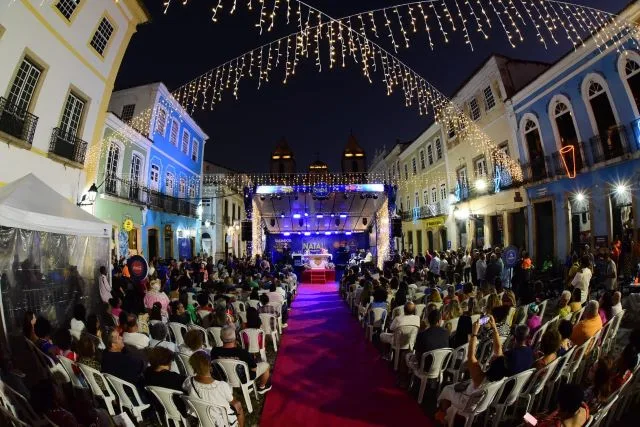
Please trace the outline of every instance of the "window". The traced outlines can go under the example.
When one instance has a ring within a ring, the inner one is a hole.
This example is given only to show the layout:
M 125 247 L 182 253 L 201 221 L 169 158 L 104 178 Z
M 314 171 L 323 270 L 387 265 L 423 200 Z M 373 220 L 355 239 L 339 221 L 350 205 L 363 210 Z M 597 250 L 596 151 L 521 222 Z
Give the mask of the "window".
M 71 137 L 77 136 L 79 131 L 82 114 L 84 108 L 85 102 L 72 93 L 70 93 L 66 101 L 60 125 L 60 128 L 64 135 Z
M 390 175 L 391 179 L 395 179 L 396 172 L 395 171 L 395 165 L 392 165 Z
M 487 111 L 492 109 L 496 104 L 495 100 L 491 86 L 487 86 L 483 91 L 485 103 L 485 110 Z
M 105 174 L 105 191 L 110 194 L 114 194 L 117 193 L 117 185 L 118 181 L 116 179 L 118 172 L 119 168 L 120 150 L 120 146 L 114 142 L 111 142 L 108 153 L 107 158 L 107 162 Z
M 437 160 L 441 160 L 443 155 L 442 149 L 442 145 L 440 140 L 439 138 L 435 140 L 436 154 L 436 158 Z
M 174 195 L 175 177 L 173 173 L 169 172 L 167 172 L 165 182 L 165 194 L 172 196 Z
M 462 167 L 457 171 L 457 175 L 458 181 L 461 187 L 465 187 L 468 185 L 467 172 L 466 167 Z
M 421 169 L 425 169 L 426 166 L 425 161 L 425 155 L 424 150 L 420 150 L 419 153 L 420 163 Z
M 137 230 L 136 228 L 132 228 L 128 233 L 128 248 L 131 250 L 137 250 L 138 246 L 137 239 Z
M 177 120 L 173 119 L 171 124 L 170 135 L 170 143 L 173 145 L 177 147 L 178 145 L 179 124 Z
M 132 157 L 130 172 L 130 180 L 132 184 L 136 184 L 140 183 L 140 174 L 141 170 L 142 160 L 140 156 L 134 154 Z
M 55 6 L 58 11 L 69 21 L 74 12 L 81 0 L 59 0 Z
M 416 158 L 412 158 L 412 171 L 413 175 L 416 175 L 417 173 L 417 165 Z
M 192 199 L 197 197 L 197 194 L 196 187 L 195 183 L 190 183 L 189 188 L 189 198 L 191 198 Z
M 448 137 L 449 139 L 453 139 L 456 135 L 456 130 L 453 121 L 449 123 L 448 133 Z
M 193 161 L 197 161 L 198 160 L 199 152 L 199 144 L 198 140 L 194 139 L 192 142 L 192 152 L 191 157 Z
M 606 88 L 606 82 L 599 75 L 595 75 L 586 81 L 587 85 L 586 96 L 590 109 L 591 116 L 596 133 L 599 140 L 595 146 L 598 153 L 597 157 L 594 161 L 608 160 L 619 156 L 623 154 L 624 141 L 618 128 L 617 119 Z
M 504 153 L 507 157 L 509 156 L 509 152 L 508 141 L 504 141 L 506 142 L 501 143 L 498 148 L 498 151 Z
M 235 221 L 236 211 L 235 207 L 235 203 L 232 202 L 231 208 L 232 218 L 231 217 L 232 222 Z
M 190 135 L 188 131 L 184 128 L 182 135 L 182 150 L 181 150 L 184 154 L 188 154 L 189 146 Z
M 202 199 L 202 206 L 205 207 L 211 207 L 211 199 L 209 198 L 204 198 L 206 199 Z
M 476 177 L 486 177 L 488 173 L 487 168 L 486 160 L 484 156 L 483 157 L 476 159 L 474 164 Z
M 154 191 L 158 191 L 159 187 L 159 181 L 160 169 L 158 165 L 154 164 L 151 165 L 150 183 L 151 189 Z
M 415 192 L 414 195 L 414 207 L 417 208 L 420 206 L 419 192 Z
M 114 31 L 114 27 L 109 21 L 106 17 L 103 17 L 91 40 L 90 45 L 94 48 L 96 52 L 103 56 L 108 45 L 110 39 Z
M 8 97 L 8 104 L 14 106 L 17 114 L 22 114 L 28 110 L 31 102 L 32 97 L 41 74 L 41 70 L 31 62 L 25 58 L 22 62 L 18 70 L 15 78 L 12 84 Z
M 404 170 L 405 180 L 408 180 L 408 166 L 405 162 L 404 166 Z
M 626 79 L 634 101 L 637 107 L 640 109 L 640 64 L 636 60 L 631 58 L 627 58 L 625 62 L 624 75 Z
M 156 117 L 155 130 L 157 132 L 164 136 L 165 134 L 166 127 L 167 121 L 167 112 L 164 108 L 160 107 L 159 106 Z
M 480 117 L 480 108 L 476 98 L 473 98 L 469 103 L 471 117 L 474 121 L 479 119 Z
M 425 206 L 429 204 L 429 197 L 428 192 L 427 190 L 423 190 L 423 203 Z
M 179 182 L 179 197 L 184 197 L 186 193 L 186 180 L 184 177 L 180 177 Z
M 427 146 L 427 154 L 428 164 L 431 165 L 434 163 L 433 150 L 433 148 L 431 144 L 430 144 L 428 145 Z
M 410 198 L 407 194 L 406 198 L 406 202 L 407 210 L 411 210 Z
M 121 114 L 121 117 L 120 117 L 122 121 L 127 123 L 131 121 L 134 115 L 135 109 L 135 104 L 128 104 L 123 106 Z
M 528 152 L 531 175 L 534 180 L 538 180 L 546 178 L 546 171 L 543 151 L 542 148 L 542 141 L 537 122 L 531 119 L 526 119 L 524 127 L 524 138 Z
M 445 201 L 447 198 L 447 194 L 446 183 L 445 185 L 444 183 L 440 185 L 440 199 L 441 201 Z

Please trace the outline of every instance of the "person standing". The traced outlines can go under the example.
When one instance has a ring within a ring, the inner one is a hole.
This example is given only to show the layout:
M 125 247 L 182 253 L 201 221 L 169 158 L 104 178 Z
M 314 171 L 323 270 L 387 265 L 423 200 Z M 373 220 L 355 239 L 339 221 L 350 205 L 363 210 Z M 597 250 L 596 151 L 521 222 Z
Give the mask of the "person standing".
M 99 269 L 100 274 L 99 281 L 99 290 L 101 299 L 103 303 L 108 303 L 112 296 L 112 287 L 108 280 L 106 267 L 102 265 Z
M 605 252 L 605 289 L 611 291 L 615 291 L 617 288 L 617 269 L 616 262 L 613 260 L 610 252 Z
M 481 288 L 484 284 L 486 279 L 486 273 L 487 267 L 486 260 L 486 256 L 484 252 L 480 252 L 480 254 L 476 264 L 477 286 Z
M 580 289 L 581 293 L 581 297 L 580 302 L 582 304 L 588 300 L 589 294 L 589 285 L 592 277 L 592 273 L 590 268 L 590 262 L 589 258 L 585 254 L 581 259 L 580 269 L 576 273 L 571 283 L 574 289 Z
M 464 263 L 463 272 L 463 277 L 465 282 L 471 281 L 471 265 L 472 267 L 473 258 L 470 254 L 469 250 L 467 249 L 465 253 L 462 257 L 462 262 Z
M 434 251 L 434 254 L 429 265 L 430 280 L 431 278 L 436 284 L 440 276 L 440 259 L 437 252 Z

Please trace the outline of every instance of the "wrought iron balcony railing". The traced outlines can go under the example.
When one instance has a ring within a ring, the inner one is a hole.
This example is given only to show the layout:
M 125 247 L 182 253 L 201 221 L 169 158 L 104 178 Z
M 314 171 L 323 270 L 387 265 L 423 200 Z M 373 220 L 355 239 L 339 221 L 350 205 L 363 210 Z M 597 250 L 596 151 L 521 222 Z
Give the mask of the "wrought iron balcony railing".
M 410 210 L 401 212 L 401 217 L 403 221 L 411 221 L 413 220 L 430 218 L 444 214 L 444 210 L 442 208 L 440 203 L 435 203 L 424 206 L 417 207 Z
M 5 133 L 30 145 L 32 144 L 38 119 L 38 117 L 28 112 L 26 109 L 20 108 L 14 103 L 10 103 L 6 98 L 0 97 L 0 131 Z
M 594 165 L 600 163 L 622 156 L 630 152 L 630 146 L 628 142 L 627 131 L 626 126 L 622 125 L 610 127 L 605 134 L 597 135 L 590 139 L 591 152 L 593 163 Z
M 163 210 L 168 212 L 190 217 L 197 217 L 197 204 L 192 203 L 191 199 L 184 199 L 173 197 L 151 189 L 138 183 L 133 180 L 119 177 L 112 175 L 107 175 L 104 182 L 104 193 L 125 200 L 142 205 L 145 205 L 152 209 Z
M 49 147 L 49 152 L 64 158 L 80 164 L 84 164 L 88 143 L 79 138 L 73 134 L 66 131 L 60 128 L 54 128 L 53 130 Z

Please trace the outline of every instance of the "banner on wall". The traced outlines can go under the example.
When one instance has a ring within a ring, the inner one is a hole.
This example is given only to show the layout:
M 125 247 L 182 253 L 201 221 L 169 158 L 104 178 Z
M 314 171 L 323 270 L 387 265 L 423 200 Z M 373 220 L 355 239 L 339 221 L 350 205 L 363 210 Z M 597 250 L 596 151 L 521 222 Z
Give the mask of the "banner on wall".
M 267 249 L 271 254 L 273 262 L 277 262 L 287 253 L 293 254 L 300 253 L 319 253 L 326 252 L 332 254 L 335 259 L 338 252 L 355 252 L 361 249 L 368 249 L 369 245 L 367 233 L 358 233 L 351 235 L 333 235 L 329 236 L 323 235 L 308 236 L 300 235 L 291 236 L 273 235 L 267 235 Z
M 180 259 L 187 258 L 185 259 L 190 259 L 192 255 L 192 243 L 191 239 L 187 238 L 178 238 L 179 257 Z

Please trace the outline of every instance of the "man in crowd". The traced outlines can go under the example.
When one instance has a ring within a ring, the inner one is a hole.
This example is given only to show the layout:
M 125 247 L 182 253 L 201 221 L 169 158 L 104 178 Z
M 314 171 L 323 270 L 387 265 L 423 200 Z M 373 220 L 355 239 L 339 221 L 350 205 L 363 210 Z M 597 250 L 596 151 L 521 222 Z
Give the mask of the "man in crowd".
M 415 306 L 413 302 L 407 302 L 404 306 L 404 315 L 400 315 L 395 317 L 392 322 L 390 326 L 390 333 L 380 333 L 380 341 L 388 347 L 392 344 L 394 332 L 399 328 L 405 326 L 414 326 L 419 329 L 420 325 L 420 319 L 415 313 Z
M 423 353 L 443 348 L 449 347 L 449 331 L 440 325 L 441 321 L 441 313 L 439 309 L 436 309 L 429 312 L 427 316 L 428 324 L 429 324 L 428 328 L 418 333 L 414 348 L 418 363 L 421 359 Z
M 125 348 L 123 339 L 115 329 L 105 334 L 103 338 L 106 349 L 103 353 L 102 358 L 102 372 L 110 374 L 135 385 L 140 385 L 145 365 L 144 361 L 129 353 Z
M 592 300 L 586 304 L 582 320 L 579 321 L 574 327 L 571 337 L 571 341 L 577 346 L 581 345 L 592 337 L 602 328 L 603 324 L 598 312 L 599 308 L 598 301 Z

